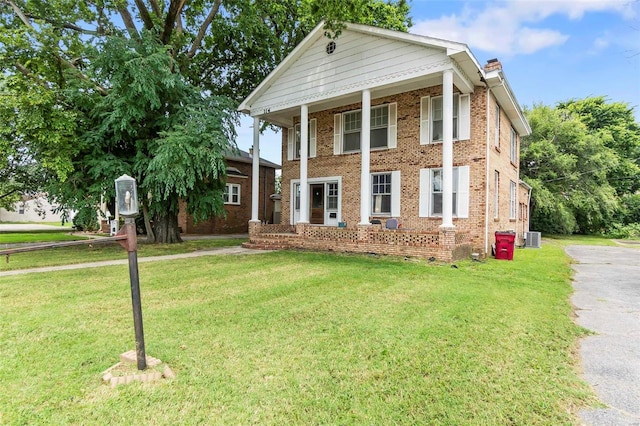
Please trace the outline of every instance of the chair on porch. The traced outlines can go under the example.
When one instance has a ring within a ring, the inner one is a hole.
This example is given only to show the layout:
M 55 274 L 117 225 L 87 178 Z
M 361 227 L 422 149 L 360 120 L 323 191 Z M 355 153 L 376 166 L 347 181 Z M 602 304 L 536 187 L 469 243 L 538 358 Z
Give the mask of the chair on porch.
M 394 218 L 391 218 L 387 220 L 385 225 L 386 229 L 398 229 L 398 219 Z

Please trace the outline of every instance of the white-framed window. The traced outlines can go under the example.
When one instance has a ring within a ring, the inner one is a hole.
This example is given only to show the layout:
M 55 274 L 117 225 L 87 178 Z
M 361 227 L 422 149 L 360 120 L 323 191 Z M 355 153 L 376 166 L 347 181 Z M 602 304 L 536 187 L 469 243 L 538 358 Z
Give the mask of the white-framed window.
M 441 216 L 443 212 L 443 182 L 442 169 L 431 169 L 431 173 L 430 177 L 431 183 L 430 190 L 431 194 L 430 205 L 430 216 Z M 454 216 L 457 215 L 458 169 L 454 167 L 452 175 L 453 182 L 452 187 L 452 212 Z
M 300 194 L 301 190 L 300 185 L 301 184 L 298 183 L 294 184 L 294 191 L 295 203 L 294 201 L 295 206 L 295 210 L 300 210 Z
M 443 123 L 444 118 L 443 97 L 439 96 L 435 97 L 426 96 L 421 98 L 420 109 L 420 145 L 443 142 Z M 470 95 L 457 93 L 453 95 L 453 109 L 452 113 L 453 139 L 455 141 L 471 139 L 471 132 Z
M 431 127 L 432 131 L 431 138 L 432 142 L 443 142 L 443 96 L 431 98 Z M 458 126 L 459 104 L 459 95 L 454 93 L 453 100 L 453 140 L 458 139 Z
M 420 182 L 419 217 L 441 217 L 443 212 L 443 173 L 442 168 L 426 168 L 420 170 Z M 469 166 L 453 167 L 452 174 L 452 212 L 454 217 L 463 218 L 468 218 L 469 202 Z
M 397 103 L 391 103 L 372 107 L 370 110 L 370 150 L 396 148 L 397 136 L 396 132 L 397 126 Z M 334 115 L 334 155 L 345 153 L 360 152 L 361 146 L 362 110 L 356 110 Z
M 295 160 L 300 159 L 301 147 L 301 126 L 299 122 L 295 126 L 288 129 L 288 160 Z M 308 158 L 312 158 L 316 157 L 317 123 L 317 119 L 312 119 L 308 121 Z
M 300 123 L 299 123 L 295 125 L 295 142 L 294 155 L 294 159 L 300 159 L 301 147 L 301 127 Z M 310 139 L 308 142 L 308 151 L 310 147 Z
M 510 209 L 509 218 L 512 219 L 516 220 L 517 210 L 516 208 L 517 206 L 516 202 L 517 198 L 517 186 L 515 182 L 511 181 L 510 182 Z
M 388 148 L 388 136 L 389 114 L 389 109 L 388 105 L 384 105 L 384 106 L 371 109 L 370 130 L 370 148 Z
M 241 187 L 239 184 L 233 184 L 227 183 L 225 187 L 224 196 L 223 194 L 224 204 L 240 205 Z
M 326 210 L 338 210 L 338 199 L 339 191 L 337 182 L 331 182 L 327 183 L 326 192 Z
M 497 219 L 499 218 L 499 187 L 500 175 L 499 171 L 494 171 L 494 218 Z
M 372 107 L 370 111 L 370 148 L 388 148 L 389 105 L 383 105 L 382 106 Z M 354 152 L 360 150 L 360 139 L 362 124 L 362 112 L 361 110 L 348 112 L 343 114 L 344 130 L 342 152 Z
M 354 152 L 360 150 L 361 116 L 361 111 L 355 111 L 351 112 L 343 113 L 344 132 L 343 130 L 343 143 L 342 152 Z
M 500 108 L 497 104 L 495 107 L 495 125 L 494 144 L 496 148 L 500 148 Z
M 20 202 L 19 204 L 18 202 L 18 214 L 22 215 L 25 214 L 25 204 L 24 202 Z
M 516 164 L 517 164 L 517 134 L 515 130 L 516 129 L 511 128 L 510 137 L 510 159 L 511 163 Z
M 391 215 L 392 181 L 392 173 L 384 173 L 382 174 L 372 174 L 372 214 L 377 215 Z

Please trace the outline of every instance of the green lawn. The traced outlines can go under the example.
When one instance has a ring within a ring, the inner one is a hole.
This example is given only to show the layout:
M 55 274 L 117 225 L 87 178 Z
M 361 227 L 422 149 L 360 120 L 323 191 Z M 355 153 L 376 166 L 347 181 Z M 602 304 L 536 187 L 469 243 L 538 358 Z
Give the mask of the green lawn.
M 101 373 L 116 362 L 119 354 L 135 347 L 127 267 L 120 266 L 0 278 L 0 423 L 6 424 L 171 425 L 179 424 L 264 425 L 329 424 L 354 425 L 422 424 L 447 425 L 551 425 L 576 424 L 575 409 L 596 402 L 586 385 L 579 379 L 574 354 L 578 338 L 586 333 L 571 321 L 569 260 L 557 244 L 545 244 L 542 249 L 517 249 L 514 261 L 458 262 L 455 266 L 385 257 L 289 252 L 278 252 L 248 256 L 220 256 L 139 264 L 147 353 L 169 364 L 178 376 L 155 384 L 134 384 L 112 388 L 100 383 Z
M 66 247 L 14 254 L 10 255 L 8 264 L 3 259 L 0 263 L 0 272 L 10 270 L 88 262 L 117 259 L 127 259 L 127 252 L 116 242 L 109 243 L 97 243 L 70 247 Z M 230 246 L 238 246 L 247 240 L 245 239 L 231 238 L 225 239 L 207 239 L 186 241 L 181 244 L 148 244 L 139 241 L 138 248 L 138 257 L 152 256 L 184 253 Z
M 82 240 L 87 238 L 81 236 L 73 235 L 69 232 L 62 232 L 55 230 L 57 231 L 22 232 L 18 233 L 14 232 L 8 233 L 0 233 L 0 248 L 1 250 L 4 244 L 27 243 L 39 243 Z
M 602 236 L 590 235 L 543 235 L 543 242 L 550 244 L 559 245 L 564 247 L 570 245 L 595 245 L 614 246 L 619 245 L 614 240 Z M 633 242 L 633 240 L 623 240 L 626 241 Z

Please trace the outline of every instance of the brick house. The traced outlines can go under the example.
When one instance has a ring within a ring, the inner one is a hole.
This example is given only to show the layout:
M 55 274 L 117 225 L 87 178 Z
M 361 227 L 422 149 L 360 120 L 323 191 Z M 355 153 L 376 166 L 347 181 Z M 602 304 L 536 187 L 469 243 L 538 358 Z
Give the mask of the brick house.
M 519 138 L 530 133 L 530 128 L 503 73 L 501 63 L 494 59 L 482 67 L 465 44 L 350 23 L 336 40 L 327 38 L 320 23 L 242 103 L 238 109 L 254 117 L 254 129 L 263 120 L 282 127 L 282 217 L 280 225 L 262 225 L 256 215 L 251 217 L 249 247 L 290 247 L 417 256 L 449 261 L 469 256 L 473 251 L 485 255 L 491 252 L 495 231 L 514 230 L 521 241 L 528 228 L 529 187 L 519 180 Z M 254 132 L 254 147 L 259 147 L 259 134 Z
M 251 219 L 252 195 L 254 190 L 257 196 L 257 207 L 258 213 L 257 217 L 260 222 L 273 223 L 274 211 L 274 202 L 269 197 L 275 193 L 275 172 L 281 166 L 264 159 L 259 159 L 258 175 L 259 187 L 254 189 L 252 184 L 253 178 L 253 157 L 251 153 L 240 150 L 235 154 L 225 156 L 227 176 L 225 195 L 225 207 L 226 217 L 215 217 L 205 221 L 195 222 L 192 216 L 187 214 L 185 202 L 181 200 L 178 224 L 184 234 L 220 234 L 247 233 L 249 221 Z

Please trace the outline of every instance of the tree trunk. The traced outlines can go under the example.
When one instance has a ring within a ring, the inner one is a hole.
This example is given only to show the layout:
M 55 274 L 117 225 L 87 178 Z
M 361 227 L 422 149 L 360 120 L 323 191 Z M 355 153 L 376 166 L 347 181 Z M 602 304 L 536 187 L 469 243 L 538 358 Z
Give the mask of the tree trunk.
M 151 223 L 149 211 L 148 207 L 147 202 L 143 201 L 142 203 L 143 215 L 144 224 L 147 237 L 147 241 L 151 242 L 155 242 L 155 235 L 153 231 L 153 228 Z
M 156 214 L 154 217 L 153 229 L 155 238 L 152 240 L 156 243 L 166 243 L 170 244 L 175 243 L 181 243 L 182 241 L 179 230 L 178 223 L 177 213 L 170 212 L 166 212 L 162 215 Z

